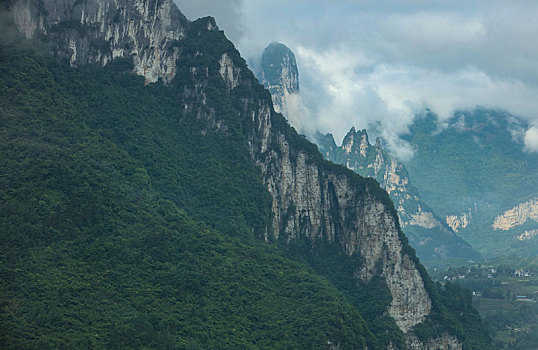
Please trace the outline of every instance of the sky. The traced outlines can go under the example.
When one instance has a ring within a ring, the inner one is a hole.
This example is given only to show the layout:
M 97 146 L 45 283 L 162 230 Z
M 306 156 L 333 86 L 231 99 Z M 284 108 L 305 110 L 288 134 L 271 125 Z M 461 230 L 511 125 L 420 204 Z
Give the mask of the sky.
M 295 53 L 300 74 L 300 97 L 290 122 L 301 132 L 308 134 L 316 131 L 333 133 L 338 143 L 352 126 L 362 129 L 376 124 L 396 153 L 403 159 L 412 156 L 412 149 L 400 139 L 417 114 L 428 108 L 445 121 L 455 111 L 480 106 L 503 109 L 526 120 L 530 125 L 523 138 L 525 151 L 538 153 L 538 20 L 538 1 L 530 0 L 308 0 L 174 0 L 189 19 L 210 15 L 215 17 L 218 25 L 234 43 L 254 71 L 257 67 L 262 51 L 272 41 L 283 42 Z

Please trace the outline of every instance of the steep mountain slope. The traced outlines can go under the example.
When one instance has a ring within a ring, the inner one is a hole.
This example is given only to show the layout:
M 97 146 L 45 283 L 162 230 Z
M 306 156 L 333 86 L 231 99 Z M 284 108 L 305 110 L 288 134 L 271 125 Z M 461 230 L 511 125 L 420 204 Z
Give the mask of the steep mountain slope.
M 125 347 L 155 346 L 155 340 L 178 348 L 339 348 L 489 349 L 488 337 L 465 291 L 433 284 L 407 244 L 390 199 L 374 180 L 363 178 L 346 169 L 323 160 L 315 146 L 299 136 L 273 108 L 269 93 L 258 83 L 239 54 L 210 18 L 185 23 L 181 40 L 154 57 L 150 64 L 163 67 L 163 57 L 176 59 L 175 71 L 148 68 L 170 85 L 151 84 L 126 73 L 133 70 L 138 73 L 137 59 L 105 62 L 96 57 L 109 57 L 119 44 L 108 33 L 122 32 L 137 33 L 128 39 L 132 45 L 149 36 L 157 44 L 169 34 L 154 35 L 146 31 L 145 23 L 167 23 L 167 12 L 179 13 L 169 1 L 136 1 L 132 3 L 101 0 L 78 2 L 46 0 L 38 4 L 23 0 L 7 3 L 19 29 L 36 28 L 33 35 L 51 40 L 47 49 L 60 57 L 70 56 L 61 50 L 72 36 L 82 38 L 74 44 L 101 39 L 110 43 L 91 52 L 87 61 L 71 60 L 72 65 L 90 62 L 107 63 L 107 70 L 96 65 L 74 69 L 36 58 L 24 59 L 5 49 L 2 92 L 11 103 L 3 110 L 6 140 L 2 172 L 9 204 L 2 216 L 3 232 L 2 253 L 4 310 L 9 310 L 2 334 L 12 347 L 57 347 L 74 338 L 78 347 L 106 347 L 118 340 Z M 44 315 L 55 314 L 53 319 L 33 316 L 45 303 Z M 84 313 L 78 310 L 105 310 L 112 304 L 112 313 Z M 76 281 L 75 291 L 64 286 L 68 280 Z M 28 257 L 10 253 L 15 246 Z M 52 12 L 60 3 L 66 11 Z M 52 35 L 61 29 L 70 35 Z M 131 31 L 132 23 L 144 23 Z M 38 336 L 27 337 L 31 328 Z M 118 12 L 128 20 L 115 19 Z M 79 296 L 90 291 L 89 299 Z M 32 206 L 22 205 L 32 198 Z
M 384 150 L 379 139 L 374 147 L 369 143 L 366 131 L 356 131 L 353 127 L 344 139 L 342 146 L 337 147 L 332 135 L 317 135 L 316 141 L 324 158 L 337 164 L 341 164 L 363 176 L 375 178 L 389 194 L 397 209 L 400 222 L 412 245 L 424 263 L 437 265 L 456 260 L 480 259 L 480 255 L 474 251 L 467 243 L 457 236 L 453 232 L 421 199 L 417 190 L 410 182 L 405 166 L 390 155 Z M 287 47 L 280 43 L 274 42 L 266 47 L 262 55 L 262 69 L 259 75 L 259 79 L 270 91 L 276 110 L 281 112 L 289 120 L 293 120 L 295 109 L 289 108 L 298 102 L 299 84 L 299 73 L 293 52 Z
M 415 184 L 425 199 L 435 211 L 444 217 L 457 233 L 483 254 L 489 256 L 512 253 L 527 255 L 538 255 L 538 240 L 533 233 L 538 227 L 538 222 L 532 218 L 533 204 L 538 196 L 538 154 L 524 152 L 520 136 L 529 127 L 526 123 L 505 112 L 477 108 L 476 110 L 456 113 L 442 128 L 438 128 L 436 115 L 427 114 L 417 120 L 412 127 L 408 139 L 416 149 L 416 156 L 406 164 Z
M 449 227 L 437 217 L 433 211 L 422 201 L 418 192 L 411 182 L 405 166 L 385 151 L 378 137 L 375 146 L 370 144 L 366 130 L 357 131 L 353 127 L 345 137 L 341 146 L 337 146 L 332 135 L 319 135 L 317 141 L 321 152 L 326 159 L 345 166 L 363 176 L 375 178 L 389 194 L 396 207 L 402 228 L 409 238 L 411 246 L 417 250 L 417 254 L 424 263 L 437 265 L 460 259 L 479 259 L 480 257 L 467 243 L 455 235 Z

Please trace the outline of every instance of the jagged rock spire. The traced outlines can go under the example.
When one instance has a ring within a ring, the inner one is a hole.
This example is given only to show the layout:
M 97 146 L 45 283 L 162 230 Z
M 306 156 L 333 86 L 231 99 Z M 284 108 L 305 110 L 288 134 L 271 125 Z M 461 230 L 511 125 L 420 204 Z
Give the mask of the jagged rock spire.
M 298 70 L 294 53 L 284 44 L 276 42 L 272 42 L 265 49 L 262 55 L 260 78 L 261 82 L 271 93 L 275 107 L 278 112 L 284 112 L 287 96 L 294 94 L 299 92 L 299 77 Z

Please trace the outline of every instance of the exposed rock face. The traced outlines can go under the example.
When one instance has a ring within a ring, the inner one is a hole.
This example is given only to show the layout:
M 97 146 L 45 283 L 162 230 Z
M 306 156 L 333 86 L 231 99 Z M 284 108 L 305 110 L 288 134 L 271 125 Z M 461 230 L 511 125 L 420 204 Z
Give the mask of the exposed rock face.
M 433 212 L 421 199 L 418 191 L 411 183 L 404 165 L 385 151 L 379 138 L 378 138 L 374 147 L 370 144 L 366 130 L 357 131 L 353 127 L 345 137 L 341 146 L 337 146 L 331 134 L 318 137 L 318 143 L 321 151 L 325 158 L 336 163 L 341 164 L 363 176 L 368 176 L 376 179 L 389 194 L 396 207 L 401 224 L 410 239 L 412 246 L 416 249 L 421 259 L 426 260 L 435 259 L 435 260 L 453 257 L 476 257 L 477 255 L 467 243 L 455 236 L 445 224 L 441 222 Z
M 468 213 L 464 213 L 460 215 L 450 215 L 446 216 L 446 221 L 448 226 L 455 232 L 459 232 L 460 229 L 464 229 L 468 227 L 472 220 L 472 216 L 471 209 L 469 209 Z
M 289 96 L 299 92 L 299 75 L 295 57 L 292 51 L 286 45 L 276 42 L 271 42 L 265 49 L 262 55 L 261 64 L 260 82 L 269 90 L 272 96 L 275 110 L 287 116 L 287 107 Z
M 522 225 L 531 220 L 538 222 L 538 197 L 535 198 L 520 204 L 511 209 L 496 217 L 492 225 L 495 230 L 509 230 L 517 226 Z
M 422 227 L 427 229 L 431 229 L 439 226 L 439 222 L 434 216 L 432 212 L 428 211 L 424 212 L 419 204 L 418 211 L 410 214 L 411 218 L 408 224 Z
M 520 241 L 524 241 L 533 239 L 537 237 L 538 237 L 538 229 L 533 229 L 535 230 L 527 230 L 516 237 Z
M 14 20 L 21 32 L 28 38 L 46 36 L 49 41 L 54 43 L 53 53 L 69 59 L 71 65 L 90 63 L 106 64 L 115 58 L 120 57 L 133 59 L 135 73 L 144 76 L 148 83 L 162 79 L 167 83 L 175 77 L 176 64 L 180 56 L 180 42 L 185 38 L 188 22 L 171 0 L 156 1 L 152 0 L 104 0 L 98 1 L 56 0 L 43 0 L 38 7 L 35 0 L 16 0 L 11 6 Z
M 239 81 L 240 75 L 241 70 L 239 68 L 235 67 L 232 60 L 226 52 L 221 57 L 219 64 L 220 67 L 219 72 L 224 81 L 226 82 L 228 90 L 232 90 L 239 85 Z
M 439 338 L 432 339 L 425 343 L 424 343 L 415 337 L 408 337 L 407 345 L 409 350 L 462 350 L 462 346 L 455 337 L 446 334 Z
M 365 260 L 365 264 L 356 275 L 365 281 L 369 281 L 377 271 L 377 267 L 381 266 L 381 274 L 386 280 L 393 298 L 389 312 L 404 333 L 408 332 L 413 326 L 421 322 L 431 310 L 431 301 L 424 287 L 424 282 L 415 264 L 409 256 L 402 253 L 403 244 L 399 234 L 397 219 L 391 211 L 388 199 L 384 202 L 374 194 L 379 192 L 378 185 L 373 181 L 358 183 L 351 172 L 342 171 L 336 172 L 321 166 L 315 160 L 315 155 L 302 151 L 296 152 L 282 133 L 272 128 L 270 107 L 261 105 L 254 113 L 254 118 L 259 126 L 251 142 L 251 151 L 262 170 L 262 175 L 273 198 L 273 207 L 275 235 L 285 234 L 289 241 L 297 235 L 304 235 L 312 240 L 325 239 L 340 243 L 347 254 L 359 253 Z M 272 143 L 271 138 L 278 143 L 280 150 L 267 149 L 265 145 Z

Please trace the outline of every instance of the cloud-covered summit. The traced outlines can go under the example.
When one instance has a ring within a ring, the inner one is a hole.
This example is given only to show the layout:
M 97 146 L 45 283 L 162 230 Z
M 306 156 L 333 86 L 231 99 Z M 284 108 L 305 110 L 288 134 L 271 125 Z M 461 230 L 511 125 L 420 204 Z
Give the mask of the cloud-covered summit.
M 404 133 L 416 114 L 427 107 L 445 119 L 456 109 L 469 109 L 479 105 L 487 107 L 504 109 L 527 120 L 533 126 L 524 137 L 527 151 L 538 151 L 535 132 L 538 125 L 538 25 L 538 2 L 530 0 L 505 1 L 501 0 L 450 1 L 390 0 L 381 1 L 367 0 L 256 0 L 223 2 L 219 0 L 190 1 L 176 0 L 183 11 L 191 18 L 204 15 L 213 15 L 255 69 L 264 46 L 276 40 L 284 43 L 294 51 L 302 78 L 301 87 L 303 100 L 309 111 L 308 122 L 300 122 L 299 128 L 312 127 L 324 132 L 333 132 L 338 140 L 353 126 L 363 128 L 373 124 L 380 125 L 386 138 L 395 140 Z

